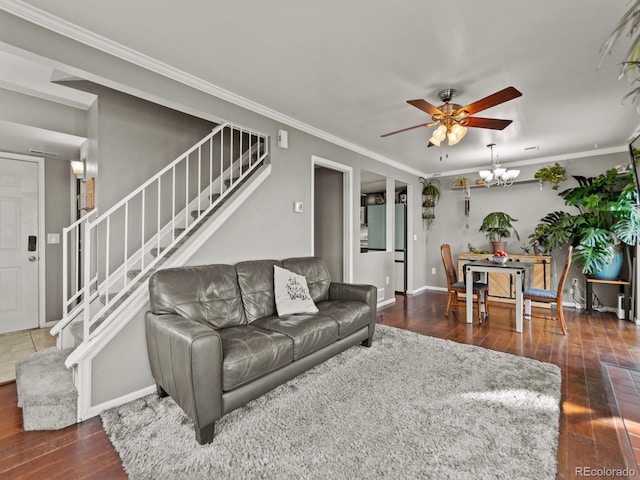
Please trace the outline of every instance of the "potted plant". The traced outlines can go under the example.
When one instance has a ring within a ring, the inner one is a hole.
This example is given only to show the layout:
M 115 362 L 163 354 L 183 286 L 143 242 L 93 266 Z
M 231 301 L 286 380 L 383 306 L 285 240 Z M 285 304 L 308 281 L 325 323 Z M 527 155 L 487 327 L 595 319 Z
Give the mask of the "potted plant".
M 468 178 L 464 176 L 460 176 L 455 179 L 454 179 L 452 183 L 452 187 L 466 187 L 468 183 Z
M 615 169 L 611 169 L 595 177 L 574 176 L 580 186 L 559 192 L 566 205 L 578 208 L 578 214 L 572 214 L 562 211 L 552 212 L 543 217 L 529 238 L 548 252 L 571 243 L 574 247 L 573 255 L 578 265 L 582 266 L 583 273 L 601 278 L 616 278 L 622 265 L 621 244 L 635 245 L 640 234 L 640 207 L 637 203 L 637 196 L 631 171 L 621 175 Z M 613 263 L 618 267 L 618 271 L 604 271 Z
M 435 215 L 432 213 L 423 213 L 423 220 L 425 220 L 425 222 L 427 229 L 430 229 L 433 224 L 435 219 Z
M 498 251 L 506 251 L 506 242 L 502 239 L 506 238 L 510 238 L 513 233 L 514 238 L 520 239 L 518 233 L 512 224 L 516 219 L 503 212 L 491 212 L 485 217 L 479 230 L 485 234 L 487 238 L 492 244 L 494 253 Z
M 566 180 L 566 170 L 562 167 L 557 162 L 551 166 L 547 166 L 540 169 L 535 173 L 534 178 L 540 179 L 541 182 L 546 180 L 550 182 L 552 186 L 552 189 L 557 190 L 560 182 Z
M 436 178 L 425 179 L 424 177 L 420 177 L 419 179 L 423 187 L 422 194 L 431 198 L 433 205 L 437 204 L 439 200 L 441 195 L 440 184 L 439 180 Z
M 422 193 L 423 197 L 422 208 L 423 206 L 423 216 L 427 229 L 430 229 L 435 219 L 434 207 L 438 202 L 441 196 L 440 181 L 436 178 L 427 179 L 420 177 L 419 179 L 423 187 Z

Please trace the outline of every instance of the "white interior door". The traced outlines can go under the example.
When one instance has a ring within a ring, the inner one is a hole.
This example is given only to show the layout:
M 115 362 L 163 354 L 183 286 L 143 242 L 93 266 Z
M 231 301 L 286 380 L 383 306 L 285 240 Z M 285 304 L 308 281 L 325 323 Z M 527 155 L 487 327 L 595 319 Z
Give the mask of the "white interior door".
M 39 327 L 39 258 L 40 240 L 38 235 L 38 165 L 34 162 L 17 160 L 0 157 L 0 333 L 9 332 Z

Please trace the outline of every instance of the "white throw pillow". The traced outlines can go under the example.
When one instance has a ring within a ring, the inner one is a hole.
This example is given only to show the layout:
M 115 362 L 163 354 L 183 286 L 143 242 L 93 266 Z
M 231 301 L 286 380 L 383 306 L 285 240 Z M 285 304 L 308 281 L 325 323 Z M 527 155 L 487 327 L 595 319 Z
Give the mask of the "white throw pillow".
M 318 310 L 310 295 L 305 277 L 274 265 L 274 286 L 276 307 L 279 316 L 303 313 L 317 313 Z

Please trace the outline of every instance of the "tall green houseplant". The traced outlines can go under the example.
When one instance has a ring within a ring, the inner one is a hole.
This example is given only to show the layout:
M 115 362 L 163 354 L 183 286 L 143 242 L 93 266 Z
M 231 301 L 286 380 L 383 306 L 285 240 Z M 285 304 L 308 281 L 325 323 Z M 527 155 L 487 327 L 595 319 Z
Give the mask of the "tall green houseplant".
M 614 258 L 616 247 L 622 244 L 635 245 L 640 234 L 640 208 L 637 203 L 637 194 L 631 172 L 621 175 L 613 168 L 604 173 L 595 177 L 574 176 L 580 186 L 559 192 L 566 205 L 577 208 L 580 213 L 572 214 L 562 211 L 552 212 L 543 217 L 529 238 L 534 243 L 538 243 L 543 250 L 548 252 L 569 244 L 574 246 L 574 257 L 578 265 L 582 266 L 583 273 L 590 275 L 605 269 Z

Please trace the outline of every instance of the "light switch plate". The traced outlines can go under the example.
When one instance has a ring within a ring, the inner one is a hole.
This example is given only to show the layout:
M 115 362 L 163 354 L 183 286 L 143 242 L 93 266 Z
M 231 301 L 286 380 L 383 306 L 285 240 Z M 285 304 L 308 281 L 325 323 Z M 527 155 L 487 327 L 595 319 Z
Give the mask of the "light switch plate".
M 303 213 L 303 202 L 299 201 L 295 201 L 294 204 L 293 209 L 294 213 Z
M 59 244 L 60 242 L 60 234 L 58 233 L 48 233 L 47 236 L 47 243 L 50 244 Z

